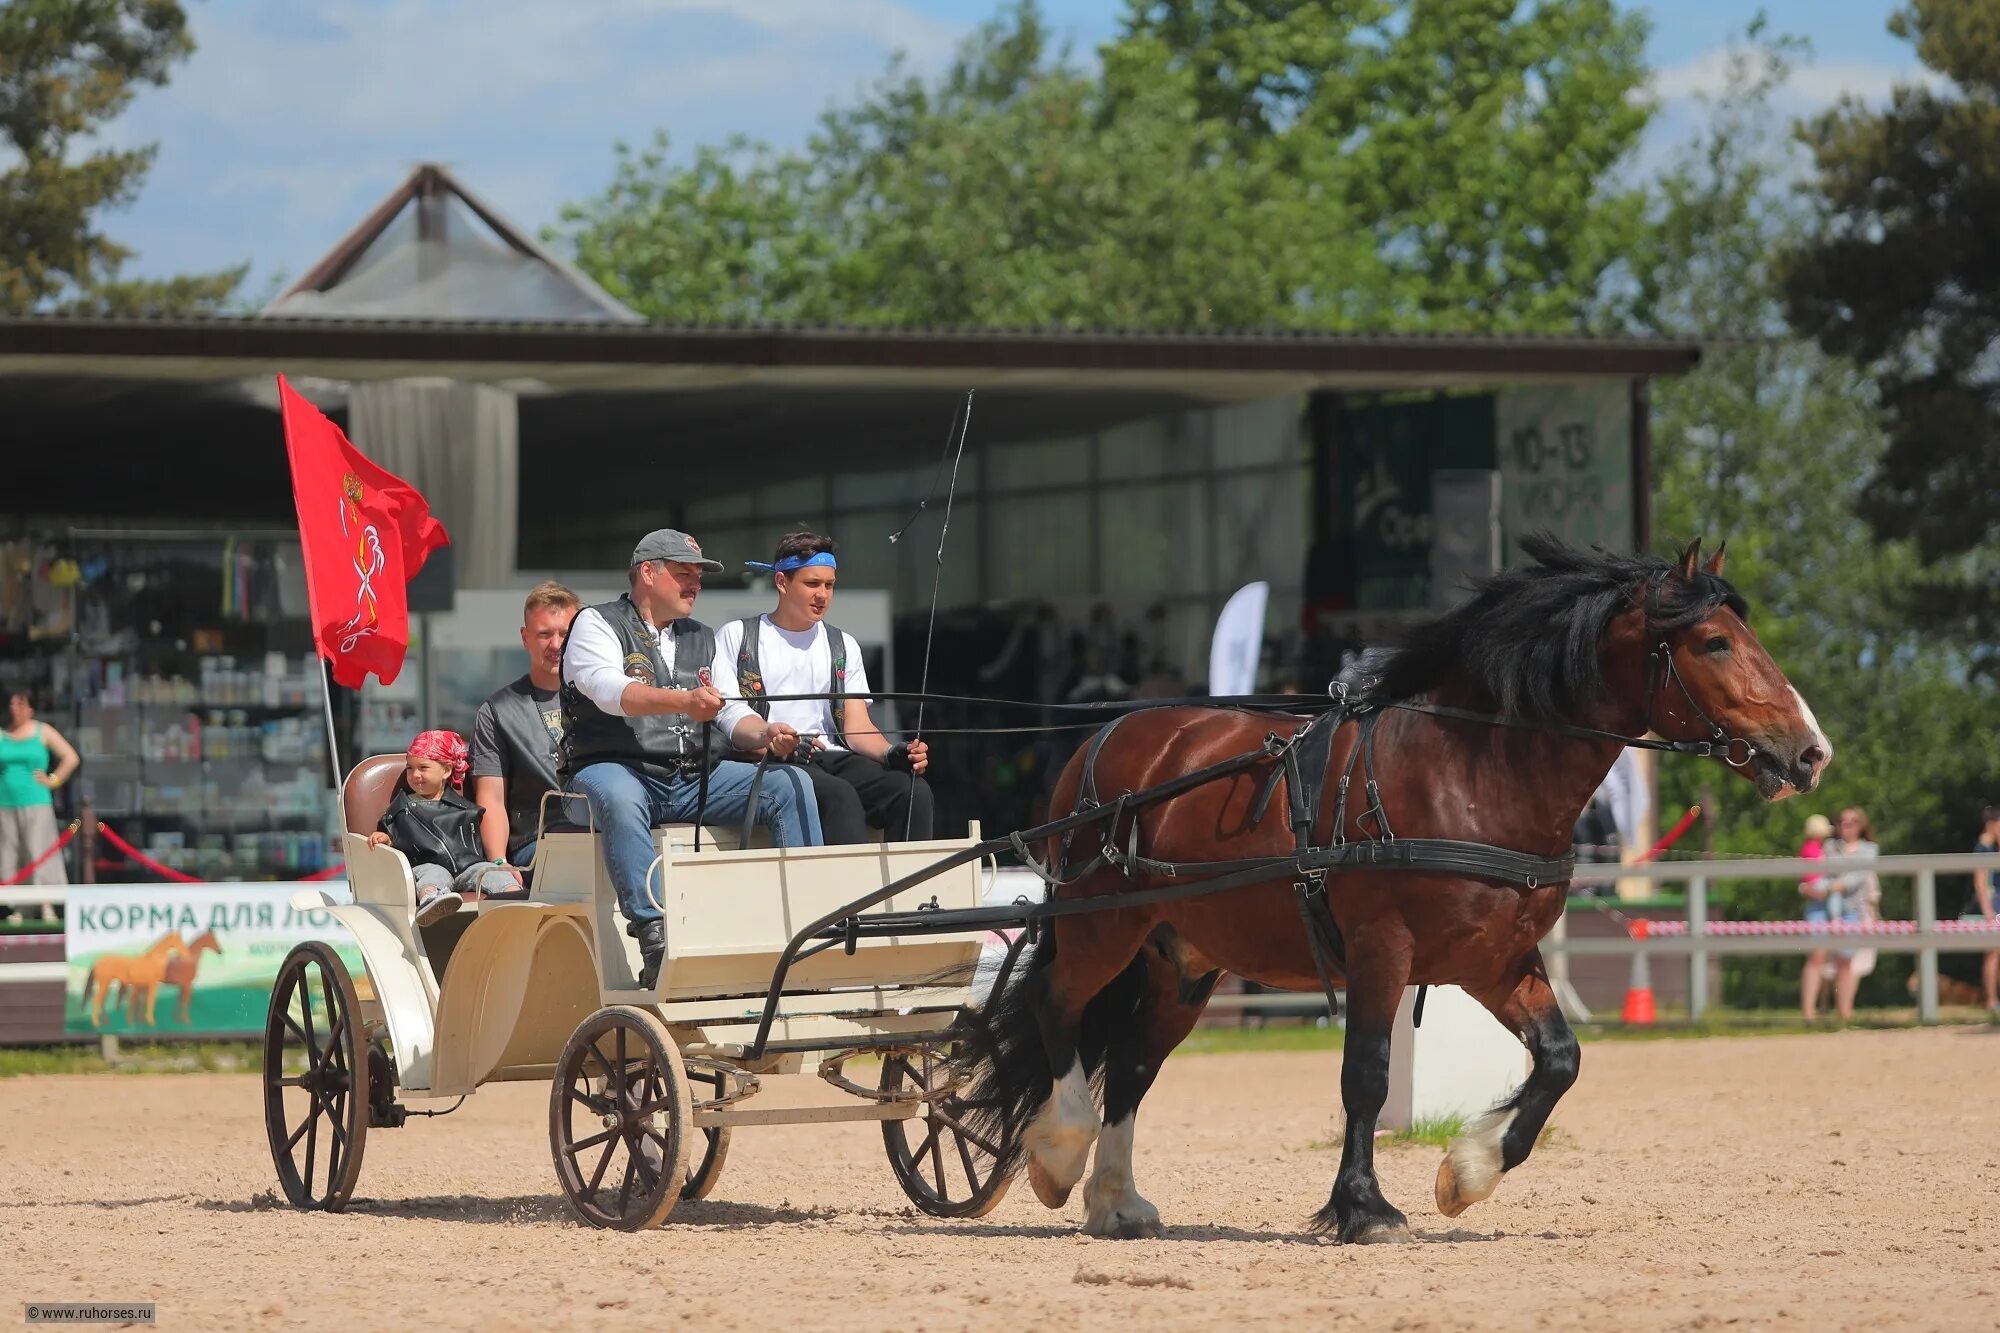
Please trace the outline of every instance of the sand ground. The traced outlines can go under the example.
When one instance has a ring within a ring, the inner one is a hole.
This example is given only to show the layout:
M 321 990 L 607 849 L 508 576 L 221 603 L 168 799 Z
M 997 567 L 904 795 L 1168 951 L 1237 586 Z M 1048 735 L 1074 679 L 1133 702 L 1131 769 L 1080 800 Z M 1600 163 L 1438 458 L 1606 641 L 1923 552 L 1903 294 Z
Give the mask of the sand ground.
M 1169 1226 L 1162 1240 L 1120 1243 L 1080 1237 L 1080 1194 L 1063 1213 L 1043 1210 L 1023 1183 L 986 1220 L 954 1223 L 917 1215 L 897 1190 L 872 1125 L 741 1129 L 715 1197 L 679 1207 L 662 1230 L 628 1236 L 578 1226 L 554 1184 L 547 1147 L 545 1085 L 494 1085 L 451 1118 L 370 1134 L 355 1207 L 344 1215 L 299 1215 L 275 1201 L 255 1078 L 225 1075 L 42 1077 L 0 1080 L 0 1301 L 152 1299 L 164 1328 L 324 1327 L 334 1320 L 476 1330 L 686 1326 L 702 1329 L 831 1329 L 1188 1328 L 1229 1324 L 1380 1329 L 1993 1328 L 2000 1323 L 2000 1028 L 1587 1045 L 1581 1082 L 1555 1114 L 1559 1133 L 1488 1202 L 1449 1222 L 1430 1201 L 1436 1149 L 1385 1147 L 1379 1156 L 1386 1193 L 1411 1216 L 1416 1245 L 1344 1248 L 1317 1242 L 1302 1225 L 1331 1187 L 1336 1054 L 1189 1055 L 1172 1061 L 1139 1120 L 1138 1180 Z

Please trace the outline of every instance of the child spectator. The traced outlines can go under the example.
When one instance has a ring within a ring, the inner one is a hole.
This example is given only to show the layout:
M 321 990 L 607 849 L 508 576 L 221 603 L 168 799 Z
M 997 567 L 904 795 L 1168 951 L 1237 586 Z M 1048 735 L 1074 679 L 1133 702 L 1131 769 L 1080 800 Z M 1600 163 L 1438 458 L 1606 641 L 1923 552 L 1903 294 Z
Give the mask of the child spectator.
M 478 829 L 484 811 L 460 791 L 468 766 L 468 743 L 448 729 L 422 732 L 409 746 L 404 777 L 369 841 L 371 845 L 393 847 L 409 860 L 417 892 L 417 924 L 429 925 L 448 917 L 461 906 L 464 892 L 496 893 L 520 887 L 516 873 L 486 858 Z

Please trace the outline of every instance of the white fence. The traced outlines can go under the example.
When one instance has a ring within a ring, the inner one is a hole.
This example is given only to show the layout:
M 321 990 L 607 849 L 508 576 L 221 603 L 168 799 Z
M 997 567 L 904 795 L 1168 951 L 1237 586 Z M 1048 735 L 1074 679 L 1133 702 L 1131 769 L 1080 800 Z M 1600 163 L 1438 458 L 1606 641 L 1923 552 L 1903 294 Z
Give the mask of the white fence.
M 1698 1020 L 1706 1009 L 1710 959 L 1717 955 L 1802 955 L 1826 948 L 1851 946 L 1918 955 L 1918 1021 L 1932 1024 L 1938 1017 L 1938 954 L 2000 948 L 2000 925 L 1937 919 L 1936 876 L 1985 870 L 2000 876 L 2000 855 L 1944 854 L 1881 857 L 1873 860 L 1789 858 L 1671 862 L 1642 865 L 1590 864 L 1577 866 L 1573 887 L 1611 886 L 1621 879 L 1645 879 L 1657 885 L 1685 885 L 1687 909 L 1685 922 L 1650 922 L 1647 938 L 1570 939 L 1561 921 L 1542 947 L 1559 992 L 1567 991 L 1568 959 L 1575 956 L 1685 955 L 1689 960 L 1690 1016 Z M 1884 878 L 1907 877 L 1914 881 L 1914 919 L 1884 921 L 1866 928 L 1807 927 L 1797 922 L 1738 922 L 1709 920 L 1709 887 L 1722 881 L 1766 879 L 1796 880 L 1808 874 L 1838 873 L 1849 870 L 1871 871 Z M 1324 997 L 1308 994 L 1268 993 L 1218 998 L 1215 1007 L 1310 1013 L 1326 1011 Z M 91 887 L 23 886 L 0 888 L 0 906 L 31 907 L 91 892 Z M 1039 897 L 1040 882 L 1025 872 L 1000 871 L 986 894 L 991 903 Z M 0 985 L 59 980 L 65 975 L 61 962 L 0 964 Z

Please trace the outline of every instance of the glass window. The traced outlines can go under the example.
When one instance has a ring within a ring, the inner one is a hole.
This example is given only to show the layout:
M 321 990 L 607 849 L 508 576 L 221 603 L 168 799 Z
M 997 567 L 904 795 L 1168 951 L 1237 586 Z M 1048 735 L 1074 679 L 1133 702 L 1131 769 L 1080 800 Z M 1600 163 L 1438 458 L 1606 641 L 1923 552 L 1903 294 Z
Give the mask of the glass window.
M 1302 457 L 1301 399 L 1290 396 L 1216 409 L 1209 413 L 1217 469 L 1297 461 Z
M 984 461 L 988 484 L 994 490 L 1035 488 L 1085 483 L 1089 476 L 1091 437 L 1081 436 L 1035 442 L 999 445 L 987 450 Z
M 844 471 L 834 474 L 832 485 L 832 499 L 837 511 L 856 507 L 900 504 L 907 498 L 912 507 L 920 496 L 926 479 L 918 480 L 913 469 L 887 469 L 862 471 Z
M 1194 480 L 1107 488 L 1101 495 L 1100 508 L 1103 539 L 1103 591 L 1109 594 L 1156 596 L 1178 591 L 1198 592 L 1208 589 L 1208 527 L 1203 514 L 1203 486 Z
M 1087 495 L 1078 492 L 1009 499 L 993 498 L 988 511 L 994 528 L 989 541 L 989 598 L 1039 598 L 1089 587 L 1093 565 L 1092 536 Z M 956 521 L 953 536 L 958 536 Z
M 1308 489 L 1305 471 L 1223 476 L 1212 490 L 1216 524 L 1218 593 L 1225 593 L 1247 581 L 1272 578 L 1274 571 L 1292 571 L 1289 578 L 1296 578 L 1304 563 L 1304 498 Z
M 1156 477 L 1168 472 L 1190 470 L 1193 460 L 1175 457 L 1174 444 L 1181 433 L 1173 428 L 1176 424 L 1170 417 L 1128 423 L 1103 432 L 1099 437 L 1101 475 L 1105 480 Z

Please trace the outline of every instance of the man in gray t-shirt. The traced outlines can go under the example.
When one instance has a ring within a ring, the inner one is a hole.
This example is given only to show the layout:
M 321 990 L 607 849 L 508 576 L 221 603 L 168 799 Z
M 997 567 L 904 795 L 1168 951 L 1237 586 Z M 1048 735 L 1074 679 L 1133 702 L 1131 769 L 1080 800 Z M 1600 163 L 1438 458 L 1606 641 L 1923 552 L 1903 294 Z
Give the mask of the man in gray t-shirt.
M 555 760 L 564 730 L 559 699 L 561 661 L 569 625 L 580 604 L 574 592 L 553 580 L 537 586 L 526 598 L 521 640 L 529 655 L 529 673 L 498 689 L 479 706 L 472 729 L 470 763 L 474 799 L 482 809 L 481 836 L 487 855 L 505 864 L 531 865 L 546 792 L 561 790 Z M 546 817 L 551 826 L 564 821 L 562 802 L 551 802 Z

